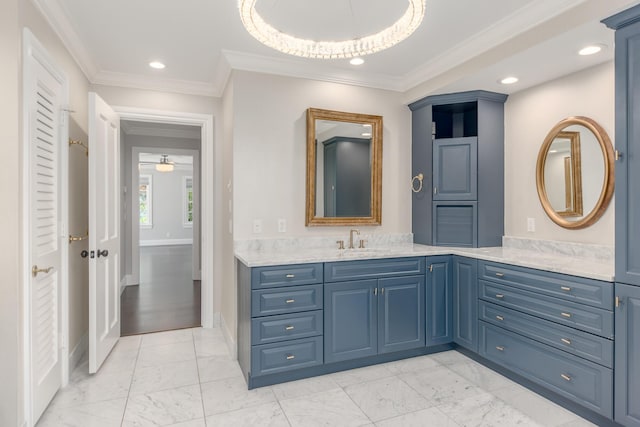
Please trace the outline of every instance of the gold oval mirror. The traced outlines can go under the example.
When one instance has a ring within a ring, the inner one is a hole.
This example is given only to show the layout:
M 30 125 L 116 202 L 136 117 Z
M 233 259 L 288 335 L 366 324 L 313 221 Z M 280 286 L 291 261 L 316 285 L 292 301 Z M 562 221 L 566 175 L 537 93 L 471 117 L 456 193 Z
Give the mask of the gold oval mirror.
M 612 197 L 614 189 L 614 154 L 611 142 L 605 130 L 596 122 L 590 118 L 577 116 L 564 119 L 552 128 L 544 140 L 537 159 L 536 178 L 538 196 L 545 211 L 551 220 L 562 227 L 570 229 L 580 229 L 590 226 L 600 218 L 607 208 Z
M 306 225 L 381 225 L 382 137 L 382 117 L 378 116 L 310 108 L 307 111 L 307 169 L 306 202 Z

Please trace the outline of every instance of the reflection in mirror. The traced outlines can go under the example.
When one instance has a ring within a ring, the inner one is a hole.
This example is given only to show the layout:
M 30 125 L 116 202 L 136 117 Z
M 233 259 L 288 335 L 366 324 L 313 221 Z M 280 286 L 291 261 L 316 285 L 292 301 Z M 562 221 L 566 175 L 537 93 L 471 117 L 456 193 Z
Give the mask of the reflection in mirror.
M 307 114 L 307 194 L 306 225 L 339 225 L 380 224 L 380 197 L 382 126 L 382 117 L 315 109 L 308 109 Z
M 613 156 L 613 147 L 606 132 L 594 121 L 585 117 L 573 117 L 561 121 L 549 132 L 540 150 L 537 165 L 537 189 L 542 206 L 549 217 L 556 223 L 565 228 L 577 229 L 586 227 L 596 222 L 606 209 L 613 194 L 614 185 Z

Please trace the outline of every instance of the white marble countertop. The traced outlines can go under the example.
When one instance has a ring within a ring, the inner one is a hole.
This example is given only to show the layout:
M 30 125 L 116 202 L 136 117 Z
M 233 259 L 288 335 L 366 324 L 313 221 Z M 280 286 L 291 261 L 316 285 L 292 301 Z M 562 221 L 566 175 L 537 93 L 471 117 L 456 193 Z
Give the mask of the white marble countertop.
M 320 249 L 288 249 L 236 250 L 235 254 L 236 258 L 249 267 L 267 266 L 321 262 L 327 262 L 372 259 L 405 257 L 439 255 L 446 255 L 450 254 L 532 268 L 606 281 L 614 281 L 614 267 L 613 262 L 606 260 L 600 261 L 596 259 L 520 249 L 500 247 L 470 248 L 444 247 L 437 247 L 418 244 L 404 244 L 384 247 L 376 247 L 363 249 L 341 250 L 332 248 Z

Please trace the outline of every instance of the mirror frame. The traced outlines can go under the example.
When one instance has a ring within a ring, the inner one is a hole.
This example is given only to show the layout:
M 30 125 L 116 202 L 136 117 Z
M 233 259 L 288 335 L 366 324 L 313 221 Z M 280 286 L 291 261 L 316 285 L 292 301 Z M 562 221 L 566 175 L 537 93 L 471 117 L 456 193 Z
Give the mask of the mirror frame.
M 343 112 L 313 108 L 308 108 L 306 117 L 307 125 L 307 153 L 306 176 L 306 213 L 305 226 L 344 226 L 367 225 L 381 225 L 382 218 L 381 214 L 382 194 L 382 147 L 383 123 L 382 116 Z M 371 216 L 365 217 L 316 217 L 316 167 L 317 157 L 316 152 L 317 148 L 316 139 L 316 120 L 325 120 L 372 125 L 371 150 L 371 195 L 370 210 Z
M 615 180 L 614 173 L 614 153 L 611 141 L 605 130 L 595 121 L 587 117 L 577 116 L 564 119 L 554 126 L 547 135 L 539 151 L 536 168 L 536 183 L 538 195 L 542 206 L 548 217 L 559 226 L 569 229 L 582 229 L 594 224 L 605 212 L 613 196 Z M 544 174 L 546 159 L 549 149 L 554 140 L 568 127 L 574 125 L 579 125 L 585 127 L 594 134 L 600 146 L 604 161 L 604 175 L 601 193 L 593 209 L 581 219 L 576 221 L 569 221 L 566 216 L 558 213 L 552 206 L 547 196 Z

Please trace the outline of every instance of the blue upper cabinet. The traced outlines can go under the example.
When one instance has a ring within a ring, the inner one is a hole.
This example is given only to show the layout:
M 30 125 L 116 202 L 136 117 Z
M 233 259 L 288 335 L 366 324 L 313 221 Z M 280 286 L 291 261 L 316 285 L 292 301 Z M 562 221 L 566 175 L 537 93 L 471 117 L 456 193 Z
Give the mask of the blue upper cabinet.
M 457 138 L 437 139 L 433 141 L 433 200 L 444 200 L 451 201 L 468 200 L 475 201 L 477 197 L 477 137 L 467 137 L 465 138 Z
M 636 6 L 602 21 L 608 26 L 616 30 L 615 39 L 615 79 L 616 105 L 615 146 L 620 155 L 615 170 L 616 195 L 615 200 L 615 248 L 616 258 L 615 275 L 616 281 L 640 286 L 640 212 L 640 142 L 640 122 L 637 118 L 640 114 L 640 6 Z
M 415 243 L 443 246 L 467 246 L 471 247 L 500 246 L 504 229 L 504 105 L 507 95 L 484 91 L 473 91 L 461 93 L 431 96 L 418 101 L 409 106 L 412 112 L 412 176 L 416 177 L 413 181 L 412 218 L 412 229 Z

